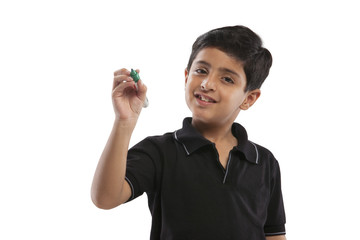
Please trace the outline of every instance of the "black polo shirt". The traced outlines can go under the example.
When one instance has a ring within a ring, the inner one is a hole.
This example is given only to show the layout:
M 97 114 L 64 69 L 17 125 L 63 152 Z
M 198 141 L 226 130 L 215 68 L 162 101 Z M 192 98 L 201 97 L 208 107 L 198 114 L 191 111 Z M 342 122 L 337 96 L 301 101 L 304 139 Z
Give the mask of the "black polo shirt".
M 165 134 L 161 136 L 148 137 L 130 149 L 128 155 L 126 178 L 132 189 L 132 196 L 129 201 L 146 192 L 152 217 L 151 240 L 159 239 L 174 240 L 186 239 L 197 240 L 236 240 L 263 240 L 265 236 L 285 234 L 285 216 L 281 191 L 280 172 L 278 163 L 270 151 L 248 140 L 246 131 L 241 125 L 234 123 L 232 127 L 233 135 L 238 139 L 238 145 L 231 150 L 226 169 L 221 164 L 214 144 L 203 137 L 191 124 L 191 117 L 183 120 L 183 128 L 174 132 Z

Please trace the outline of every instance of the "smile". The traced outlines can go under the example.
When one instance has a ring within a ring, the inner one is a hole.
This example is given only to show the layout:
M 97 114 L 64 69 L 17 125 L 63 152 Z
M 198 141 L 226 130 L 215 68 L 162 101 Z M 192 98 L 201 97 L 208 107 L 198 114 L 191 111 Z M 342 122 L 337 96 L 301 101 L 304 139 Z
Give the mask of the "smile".
M 215 103 L 217 102 L 213 99 L 207 96 L 199 94 L 195 94 L 195 97 L 200 100 L 206 102 L 211 103 Z

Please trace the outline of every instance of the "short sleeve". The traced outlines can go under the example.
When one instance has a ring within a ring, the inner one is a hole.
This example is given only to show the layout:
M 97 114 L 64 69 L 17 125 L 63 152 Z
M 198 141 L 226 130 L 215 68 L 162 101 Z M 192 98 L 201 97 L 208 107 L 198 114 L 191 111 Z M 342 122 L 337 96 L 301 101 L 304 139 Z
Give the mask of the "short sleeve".
M 286 234 L 285 227 L 286 220 L 281 187 L 281 177 L 279 163 L 275 160 L 273 167 L 271 182 L 271 187 L 270 200 L 268 205 L 267 216 L 266 222 L 264 228 L 264 232 L 266 236 L 281 235 Z
M 126 175 L 125 179 L 129 184 L 131 188 L 132 192 L 132 197 L 127 201 L 131 201 L 141 195 L 145 192 L 150 192 L 155 191 L 156 185 L 157 173 L 159 168 L 158 164 L 160 157 L 159 149 L 148 137 L 131 148 L 128 152 L 127 160 Z

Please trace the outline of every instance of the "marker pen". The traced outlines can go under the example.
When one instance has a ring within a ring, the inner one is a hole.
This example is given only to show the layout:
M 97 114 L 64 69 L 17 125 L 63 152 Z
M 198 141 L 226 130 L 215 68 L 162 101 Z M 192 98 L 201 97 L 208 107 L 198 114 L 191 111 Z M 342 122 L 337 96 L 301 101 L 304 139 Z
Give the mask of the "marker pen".
M 135 83 L 136 88 L 138 91 L 138 87 L 137 82 L 139 81 L 140 77 L 138 73 L 139 72 L 134 71 L 136 70 L 131 69 L 130 75 L 133 79 Z M 143 105 L 144 108 L 148 107 L 149 103 L 147 98 L 147 96 Z

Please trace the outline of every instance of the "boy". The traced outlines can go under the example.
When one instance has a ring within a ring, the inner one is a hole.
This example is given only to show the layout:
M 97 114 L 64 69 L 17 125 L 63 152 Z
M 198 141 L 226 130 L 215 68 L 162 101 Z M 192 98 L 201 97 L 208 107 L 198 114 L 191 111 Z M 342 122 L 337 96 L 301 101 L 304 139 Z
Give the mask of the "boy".
M 262 41 L 254 32 L 243 26 L 235 26 L 216 29 L 202 35 L 195 41 L 185 74 L 185 94 L 186 102 L 192 113 L 192 118 L 184 119 L 182 129 L 161 136 L 149 137 L 128 150 L 130 138 L 142 108 L 146 93 L 146 86 L 139 80 L 137 90 L 128 70 L 122 69 L 115 72 L 112 97 L 115 114 L 114 126 L 98 165 L 92 187 L 92 199 L 97 208 L 110 209 L 135 198 L 146 192 L 152 217 L 151 239 L 197 239 L 215 240 L 235 239 L 254 240 L 269 239 L 278 240 L 285 239 L 285 216 L 282 198 L 279 165 L 270 151 L 248 140 L 246 130 L 240 125 L 234 122 L 240 111 L 249 109 L 260 96 L 260 87 L 267 76 L 272 63 L 271 53 L 262 46 Z

